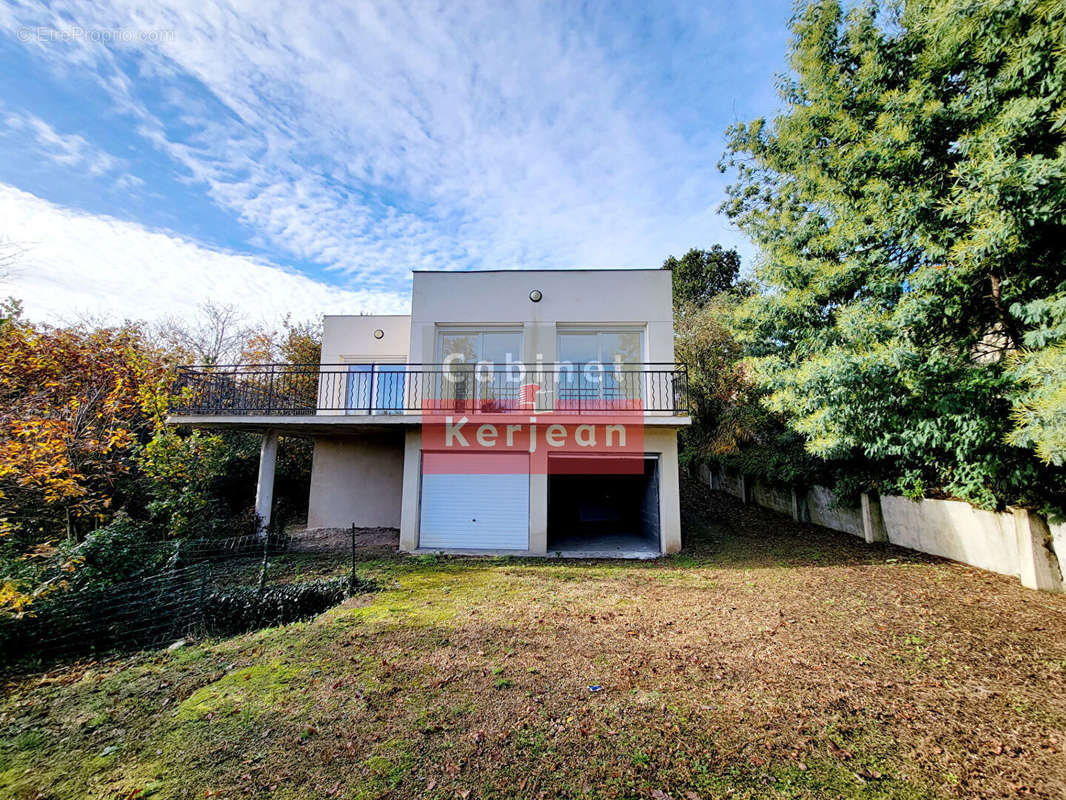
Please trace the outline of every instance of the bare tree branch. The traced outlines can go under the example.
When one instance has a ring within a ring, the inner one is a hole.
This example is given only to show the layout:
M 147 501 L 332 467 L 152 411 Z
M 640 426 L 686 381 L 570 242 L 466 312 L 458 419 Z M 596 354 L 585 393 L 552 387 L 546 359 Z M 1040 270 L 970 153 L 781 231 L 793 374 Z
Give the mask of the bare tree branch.
M 28 248 L 5 237 L 0 237 L 0 282 L 10 280 L 15 265 L 28 250 Z
M 171 317 L 164 319 L 158 326 L 157 335 L 168 348 L 184 351 L 190 359 L 205 365 L 235 362 L 250 332 L 243 316 L 234 305 L 220 304 L 210 300 L 200 304 L 198 317 L 190 323 Z

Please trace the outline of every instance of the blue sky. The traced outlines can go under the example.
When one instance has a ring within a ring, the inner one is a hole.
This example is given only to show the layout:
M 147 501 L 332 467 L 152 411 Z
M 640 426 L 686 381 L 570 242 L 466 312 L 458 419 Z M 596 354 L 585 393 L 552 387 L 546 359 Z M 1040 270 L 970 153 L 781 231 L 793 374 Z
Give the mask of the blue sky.
M 652 266 L 693 246 L 736 245 L 750 262 L 754 248 L 717 212 L 728 178 L 717 171 L 727 125 L 775 111 L 774 75 L 784 69 L 790 3 L 403 3 L 148 3 L 75 0 L 46 5 L 16 2 L 0 6 L 0 236 L 23 250 L 3 293 L 22 295 L 33 316 L 59 318 L 79 313 L 132 317 L 190 313 L 209 296 L 262 316 L 405 311 L 411 269 L 443 269 Z

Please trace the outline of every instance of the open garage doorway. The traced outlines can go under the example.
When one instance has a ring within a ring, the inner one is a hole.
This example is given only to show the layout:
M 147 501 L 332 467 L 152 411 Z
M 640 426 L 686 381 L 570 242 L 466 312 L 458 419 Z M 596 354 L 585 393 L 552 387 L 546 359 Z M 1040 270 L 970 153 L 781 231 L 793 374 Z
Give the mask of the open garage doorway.
M 642 458 L 642 469 L 624 474 L 611 474 L 602 461 L 597 469 L 596 459 L 582 458 L 581 469 L 551 470 L 548 479 L 548 553 L 570 556 L 648 558 L 661 553 L 659 502 L 659 459 L 653 455 Z

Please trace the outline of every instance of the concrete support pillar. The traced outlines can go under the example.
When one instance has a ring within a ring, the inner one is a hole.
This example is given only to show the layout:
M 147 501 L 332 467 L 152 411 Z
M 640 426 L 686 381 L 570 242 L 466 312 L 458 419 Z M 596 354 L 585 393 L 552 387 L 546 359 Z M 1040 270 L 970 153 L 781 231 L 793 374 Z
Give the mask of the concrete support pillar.
M 806 491 L 791 487 L 791 514 L 793 519 L 798 522 L 810 522 L 810 514 L 807 499 L 807 495 Z
M 864 492 L 861 496 L 861 510 L 864 538 L 867 543 L 882 542 L 888 541 L 887 530 L 883 518 L 879 497 Z
M 664 436 L 659 463 L 660 540 L 662 553 L 667 554 L 676 553 L 681 550 L 680 499 L 679 473 L 677 455 L 677 431 L 670 429 Z
M 529 552 L 536 554 L 546 554 L 548 543 L 548 475 L 542 472 L 531 471 L 530 477 L 529 532 Z
M 421 441 L 421 429 L 413 428 L 406 431 L 403 470 L 400 531 L 400 551 L 411 552 L 417 548 L 420 524 Z
M 1029 588 L 1051 591 L 1064 591 L 1063 575 L 1060 564 L 1048 545 L 1051 538 L 1045 519 L 1023 508 L 1012 508 L 1017 545 L 1019 578 L 1022 584 Z
M 270 526 L 273 497 L 278 440 L 278 431 L 268 431 L 263 434 L 262 439 L 256 494 L 255 511 L 258 516 L 261 530 L 266 530 Z

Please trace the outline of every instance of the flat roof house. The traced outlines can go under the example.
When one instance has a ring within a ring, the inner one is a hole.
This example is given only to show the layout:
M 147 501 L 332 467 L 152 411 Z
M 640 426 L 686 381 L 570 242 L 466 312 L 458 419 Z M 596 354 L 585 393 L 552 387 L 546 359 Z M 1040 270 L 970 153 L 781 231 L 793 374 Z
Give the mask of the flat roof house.
M 212 428 L 240 428 L 263 433 L 256 511 L 269 522 L 277 435 L 298 433 L 315 440 L 307 527 L 398 527 L 401 550 L 413 551 L 501 552 L 531 554 L 646 556 L 680 550 L 677 429 L 689 423 L 687 373 L 674 363 L 671 273 L 665 270 L 414 272 L 411 316 L 325 316 L 321 363 L 182 367 L 170 423 Z

